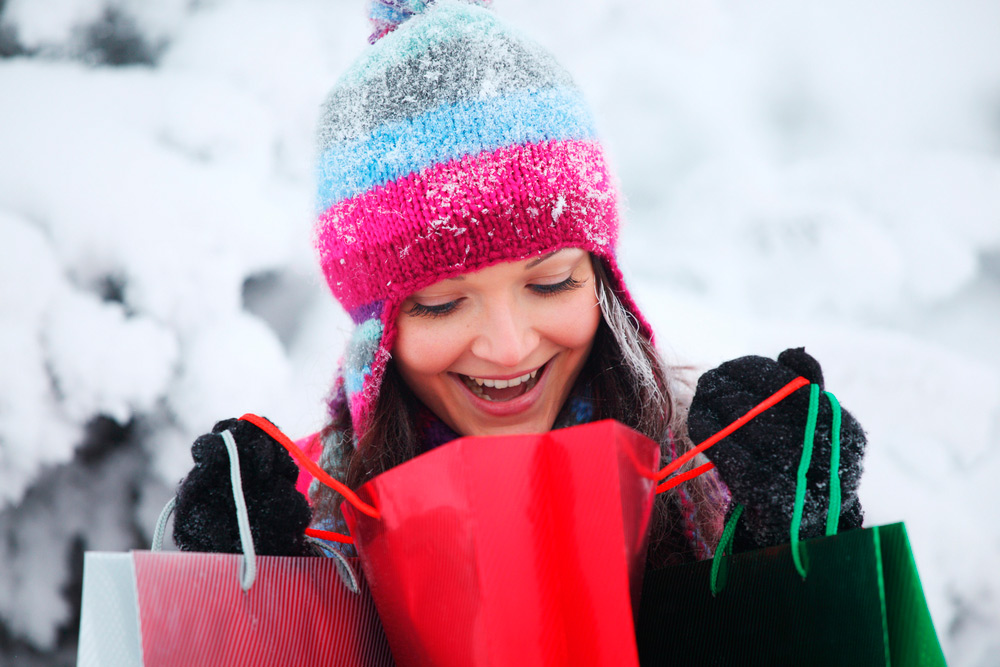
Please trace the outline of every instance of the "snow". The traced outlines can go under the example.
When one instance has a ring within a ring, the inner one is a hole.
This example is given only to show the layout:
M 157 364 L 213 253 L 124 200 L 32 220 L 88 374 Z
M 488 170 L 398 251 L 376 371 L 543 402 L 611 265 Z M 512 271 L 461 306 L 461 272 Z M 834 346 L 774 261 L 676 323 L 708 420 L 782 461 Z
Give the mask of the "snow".
M 66 287 L 57 261 L 47 240 L 40 231 L 21 218 L 0 212 L 0 248 L 5 249 L 0 264 L 0 356 L 6 381 L 0 383 L 0 507 L 18 500 L 44 465 L 65 460 L 72 454 L 74 430 L 69 422 L 58 414 L 55 397 L 46 368 L 46 356 L 40 334 L 48 307 Z M 28 282 L 23 278 L 34 274 L 34 281 Z
M 219 322 L 205 326 L 186 344 L 184 365 L 169 392 L 168 400 L 181 422 L 189 431 L 218 420 L 220 415 L 241 415 L 241 406 L 268 405 L 279 399 L 271 395 L 285 390 L 289 381 L 288 359 L 275 333 L 258 318 L 250 315 L 237 315 Z
M 120 304 L 104 303 L 88 294 L 70 294 L 52 305 L 51 315 L 44 327 L 44 339 L 52 380 L 63 398 L 62 403 L 70 419 L 83 420 L 95 414 L 105 414 L 120 423 L 127 423 L 134 412 L 150 411 L 164 392 L 173 374 L 177 356 L 177 344 L 173 334 L 149 318 L 136 316 L 128 319 Z M 95 340 L 103 341 L 101 346 L 92 345 Z
M 905 520 L 937 629 L 951 665 L 994 665 L 1000 639 L 1000 345 L 1000 5 L 979 0 L 798 3 L 791 0 L 628 3 L 588 0 L 569 13 L 558 3 L 506 0 L 494 9 L 557 54 L 590 99 L 627 200 L 621 255 L 630 285 L 669 358 L 706 369 L 728 358 L 804 345 L 822 362 L 828 386 L 867 429 L 870 443 L 860 492 L 869 525 Z M 157 511 L 190 464 L 189 443 L 218 420 L 251 411 L 266 415 L 294 436 L 322 426 L 324 401 L 351 325 L 329 297 L 311 248 L 315 121 L 329 86 L 367 44 L 362 3 L 97 0 L 8 0 L 0 5 L 0 53 L 14 39 L 22 55 L 0 61 L 0 504 L 0 635 L 35 652 L 66 650 L 74 620 L 69 595 L 79 548 L 116 550 L 144 546 Z M 119 42 L 97 39 L 111 28 Z

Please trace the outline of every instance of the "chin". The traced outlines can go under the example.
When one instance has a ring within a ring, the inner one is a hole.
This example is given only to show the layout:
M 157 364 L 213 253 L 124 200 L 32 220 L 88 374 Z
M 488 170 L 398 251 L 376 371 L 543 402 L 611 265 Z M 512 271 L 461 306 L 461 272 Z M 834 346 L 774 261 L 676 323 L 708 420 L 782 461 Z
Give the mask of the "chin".
M 497 436 L 544 433 L 550 431 L 555 421 L 555 415 L 548 417 L 524 420 L 507 424 L 473 424 L 463 425 L 464 428 L 452 428 L 462 436 Z

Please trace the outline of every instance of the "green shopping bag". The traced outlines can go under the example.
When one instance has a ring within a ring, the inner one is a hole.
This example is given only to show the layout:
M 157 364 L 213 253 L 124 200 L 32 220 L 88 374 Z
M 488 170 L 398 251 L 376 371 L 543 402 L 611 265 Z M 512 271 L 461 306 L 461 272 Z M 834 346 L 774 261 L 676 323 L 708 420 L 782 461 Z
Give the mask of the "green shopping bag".
M 790 544 L 725 557 L 715 596 L 711 589 L 712 560 L 646 572 L 637 627 L 637 642 L 641 664 L 714 665 L 838 665 L 933 666 L 946 664 L 928 611 L 904 525 L 898 524 L 850 531 L 799 543 L 809 564 L 804 580 L 794 566 Z
M 834 416 L 829 512 L 826 536 L 799 542 L 798 533 L 805 493 L 805 475 L 809 469 L 820 389 L 812 385 L 789 544 L 733 555 L 724 555 L 742 508 L 737 508 L 724 533 L 714 560 L 648 571 L 645 575 L 636 630 L 641 665 L 833 665 L 902 667 L 946 665 L 930 616 L 903 523 L 836 533 L 839 511 L 839 403 L 826 391 Z

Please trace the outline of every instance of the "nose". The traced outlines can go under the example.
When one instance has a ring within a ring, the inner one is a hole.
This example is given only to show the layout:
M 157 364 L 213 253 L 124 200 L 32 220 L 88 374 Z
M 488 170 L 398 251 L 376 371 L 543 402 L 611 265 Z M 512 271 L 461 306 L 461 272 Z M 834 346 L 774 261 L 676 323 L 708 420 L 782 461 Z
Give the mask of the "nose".
M 512 368 L 520 366 L 538 346 L 541 338 L 527 315 L 515 303 L 497 303 L 488 305 L 480 322 L 479 329 L 470 349 L 474 355 L 497 365 Z

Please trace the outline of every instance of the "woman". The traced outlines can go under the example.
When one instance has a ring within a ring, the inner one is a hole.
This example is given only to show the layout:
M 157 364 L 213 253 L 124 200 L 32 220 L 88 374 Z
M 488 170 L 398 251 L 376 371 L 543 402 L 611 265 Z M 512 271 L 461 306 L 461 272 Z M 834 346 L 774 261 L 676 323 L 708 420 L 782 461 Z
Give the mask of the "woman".
M 330 420 L 323 432 L 321 464 L 352 488 L 456 436 L 542 431 L 612 417 L 660 442 L 665 462 L 691 447 L 687 429 L 700 441 L 800 374 L 822 383 L 818 365 L 800 350 L 786 352 L 780 363 L 754 356 L 732 362 L 703 377 L 689 417 L 676 399 L 669 373 L 653 346 L 652 332 L 626 288 L 614 254 L 619 227 L 618 195 L 587 106 L 567 74 L 550 55 L 476 4 L 442 0 L 430 6 L 374 3 L 374 44 L 342 77 L 327 100 L 320 125 L 319 208 L 316 243 L 329 287 L 357 324 L 330 401 Z M 794 470 L 806 413 L 801 392 L 711 452 L 732 499 L 748 506 L 736 545 L 761 545 L 787 534 Z M 294 490 L 295 468 L 281 449 L 250 424 L 226 421 L 215 432 L 229 427 L 258 467 L 245 481 L 259 552 L 281 554 L 307 553 L 310 547 L 301 536 L 311 512 Z M 651 538 L 649 564 L 660 565 L 707 557 L 718 538 L 729 495 L 712 474 L 659 498 Z M 194 444 L 196 468 L 180 487 L 175 539 L 183 549 L 238 551 L 234 515 L 226 503 L 227 467 L 219 436 L 207 435 Z M 845 525 L 861 525 L 855 491 L 864 441 L 860 427 L 847 415 L 842 470 Z M 312 523 L 319 528 L 340 528 L 339 497 L 319 485 L 312 488 Z M 804 537 L 814 528 L 807 511 L 826 504 L 816 489 L 808 498 Z M 829 415 L 821 413 L 819 462 L 829 442 Z M 818 462 L 809 478 L 826 479 Z

